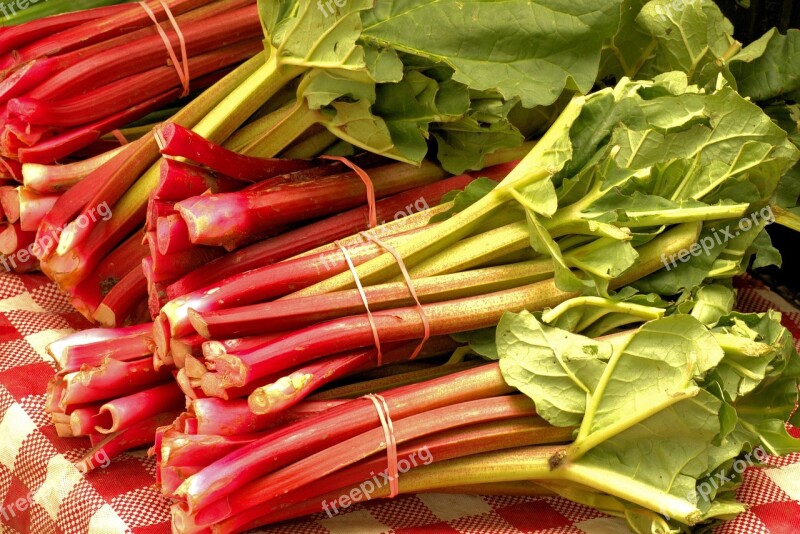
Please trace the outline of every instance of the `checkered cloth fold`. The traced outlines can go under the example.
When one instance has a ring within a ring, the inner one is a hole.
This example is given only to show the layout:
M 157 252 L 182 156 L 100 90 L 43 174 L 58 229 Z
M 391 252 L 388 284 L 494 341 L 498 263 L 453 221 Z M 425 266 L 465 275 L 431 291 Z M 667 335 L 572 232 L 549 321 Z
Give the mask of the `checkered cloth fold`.
M 0 534 L 123 534 L 169 534 L 169 503 L 153 488 L 155 463 L 142 452 L 124 454 L 106 467 L 84 476 L 72 465 L 89 449 L 88 439 L 60 439 L 44 411 L 46 386 L 55 366 L 44 350 L 48 343 L 72 331 L 89 326 L 43 276 L 0 274 Z M 430 494 L 400 497 L 392 501 L 373 501 L 331 518 L 324 514 L 261 531 L 273 534 L 324 533 L 369 534 L 385 532 L 400 534 L 435 533 L 440 534 L 459 533 L 616 534 L 626 531 L 623 523 L 586 507 L 558 498 L 460 496 Z M 769 461 L 771 468 L 746 470 L 739 498 L 751 507 L 748 511 L 717 529 L 716 534 L 787 534 L 800 532 L 800 454 Z M 738 308 L 744 311 L 763 311 L 770 307 L 784 312 L 784 323 L 800 340 L 800 313 L 767 289 L 749 286 L 740 290 Z

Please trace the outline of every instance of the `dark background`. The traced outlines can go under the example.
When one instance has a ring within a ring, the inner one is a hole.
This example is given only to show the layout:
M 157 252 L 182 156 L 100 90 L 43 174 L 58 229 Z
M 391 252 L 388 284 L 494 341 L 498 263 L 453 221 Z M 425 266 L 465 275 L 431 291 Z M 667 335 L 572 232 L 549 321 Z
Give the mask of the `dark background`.
M 735 37 L 740 41 L 746 44 L 760 37 L 768 30 L 773 27 L 777 27 L 781 32 L 785 32 L 788 28 L 800 28 L 800 3 L 796 0 L 749 0 L 750 8 L 741 7 L 747 2 L 740 0 L 716 0 L 716 2 L 735 26 Z

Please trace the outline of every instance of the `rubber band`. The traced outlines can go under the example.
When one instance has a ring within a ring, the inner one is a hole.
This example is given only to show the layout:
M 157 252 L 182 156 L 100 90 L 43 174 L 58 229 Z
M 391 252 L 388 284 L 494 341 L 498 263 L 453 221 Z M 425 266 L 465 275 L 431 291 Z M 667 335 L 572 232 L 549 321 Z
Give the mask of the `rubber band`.
M 143 8 L 155 25 L 156 29 L 164 42 L 169 56 L 176 70 L 179 79 L 183 87 L 183 91 L 181 98 L 188 96 L 190 92 L 190 77 L 187 48 L 184 36 L 178 24 L 169 7 L 164 0 L 159 0 L 178 38 L 181 50 L 182 62 L 178 60 L 173 47 L 166 33 L 161 26 L 153 10 L 144 1 L 138 3 Z
M 371 179 L 368 173 L 356 164 L 344 157 L 336 156 L 320 156 L 320 159 L 332 160 L 340 162 L 355 172 L 365 185 L 367 192 L 367 197 L 369 212 L 369 228 L 371 229 L 378 226 L 377 215 L 377 208 L 374 184 Z
M 430 321 L 418 296 L 409 272 L 400 254 L 394 248 L 377 237 L 367 232 L 359 233 L 366 238 L 384 249 L 394 257 L 403 276 L 411 294 L 417 305 L 424 328 L 424 335 L 421 342 L 412 355 L 410 359 L 412 360 L 416 359 L 431 336 L 431 332 Z
M 121 131 L 117 129 L 118 130 L 113 130 L 111 133 L 116 139 L 120 144 L 122 146 L 129 144 L 129 142 Z
M 388 474 L 390 486 L 390 493 L 389 498 L 395 498 L 399 493 L 399 476 L 398 461 L 397 444 L 392 420 L 390 416 L 388 404 L 383 396 L 375 394 L 369 394 L 364 397 L 372 402 L 375 406 L 381 423 L 383 427 L 386 443 L 388 462 Z
M 363 302 L 372 331 L 375 345 L 377 350 L 377 365 L 378 367 L 382 366 L 382 352 L 379 335 L 375 321 L 369 306 L 367 297 L 359 276 L 358 276 L 356 268 L 348 251 L 339 241 L 335 241 L 336 246 L 340 249 L 350 269 Z

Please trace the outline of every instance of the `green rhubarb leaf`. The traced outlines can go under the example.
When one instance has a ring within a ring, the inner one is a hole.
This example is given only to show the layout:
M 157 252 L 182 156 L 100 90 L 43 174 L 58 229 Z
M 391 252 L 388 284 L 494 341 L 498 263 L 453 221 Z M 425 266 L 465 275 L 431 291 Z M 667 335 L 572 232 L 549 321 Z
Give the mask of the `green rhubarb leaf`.
M 315 70 L 305 76 L 297 92 L 305 98 L 309 108 L 313 110 L 323 109 L 338 99 L 343 97 L 353 101 L 363 101 L 373 103 L 376 98 L 376 88 L 366 72 L 354 72 L 337 69 Z
M 785 208 L 793 208 L 797 206 L 800 199 L 800 164 L 796 165 L 782 177 L 776 190 L 775 202 L 779 206 Z
M 268 47 L 277 58 L 279 64 L 321 68 L 335 68 L 351 70 L 365 70 L 366 66 L 364 48 L 356 43 L 362 31 L 361 12 L 371 9 L 373 0 L 349 0 L 341 6 L 337 4 L 330 10 L 318 8 L 317 3 L 294 0 L 258 0 L 258 7 Z
M 452 334 L 451 336 L 456 342 L 469 345 L 470 349 L 477 354 L 489 360 L 495 361 L 499 359 L 496 342 L 496 328 L 492 327 L 484 329 L 467 332 Z
M 690 82 L 702 86 L 714 86 L 718 75 L 727 73 L 727 61 L 740 50 L 740 45 L 732 37 L 733 27 L 714 3 L 703 0 L 684 0 L 677 2 L 670 0 L 652 0 L 643 7 L 637 18 L 637 23 L 656 39 L 657 45 L 654 54 L 647 60 L 637 74 L 642 78 L 650 78 L 662 73 L 672 71 L 681 71 L 687 74 Z
M 540 414 L 552 424 L 566 426 L 581 425 L 574 443 L 551 458 L 547 486 L 565 496 L 627 518 L 632 524 L 647 525 L 635 508 L 640 506 L 689 526 L 715 518 L 726 518 L 744 509 L 732 496 L 741 479 L 741 469 L 734 460 L 747 457 L 759 446 L 776 455 L 800 450 L 800 441 L 790 437 L 783 426 L 797 403 L 800 363 L 792 341 L 775 314 L 728 314 L 720 317 L 713 332 L 692 316 L 678 314 L 646 323 L 636 331 L 601 342 L 541 324 L 529 313 L 506 314 L 497 329 L 497 347 L 504 379 L 532 398 Z M 743 358 L 772 362 L 757 383 L 732 402 L 718 379 L 718 371 L 728 372 Z
M 675 200 L 689 199 L 715 201 L 722 199 L 707 196 L 728 181 L 745 176 L 757 187 L 771 195 L 777 183 L 775 175 L 780 176 L 795 164 L 800 154 L 786 139 L 786 134 L 755 105 L 743 99 L 731 88 L 724 88 L 705 98 L 705 113 L 708 118 L 708 126 L 690 121 L 691 126 L 683 130 L 664 133 L 654 130 L 637 130 L 621 127 L 615 135 L 615 143 L 621 147 L 615 158 L 624 167 L 640 169 L 678 160 L 678 172 L 665 172 L 662 168 L 657 187 L 650 192 Z M 661 99 L 664 105 L 669 105 L 671 100 L 695 95 Z
M 463 191 L 454 191 L 445 195 L 442 199 L 442 203 L 453 202 L 453 207 L 445 212 L 431 218 L 430 222 L 440 222 L 448 219 L 457 213 L 459 213 L 486 196 L 486 195 L 497 187 L 498 183 L 485 177 L 481 177 L 476 179 L 469 183 Z
M 650 33 L 635 21 L 642 8 L 650 0 L 624 0 L 620 6 L 620 22 L 615 33 L 603 48 L 601 59 L 599 79 L 606 80 L 611 79 L 619 81 L 624 77 L 634 78 L 647 58 L 647 51 L 656 45 L 656 41 Z
M 700 499 L 697 490 L 697 482 L 711 469 L 715 468 L 710 451 L 710 444 L 719 432 L 719 417 L 720 401 L 708 392 L 699 389 L 694 397 L 682 400 L 661 409 L 645 419 L 601 442 L 578 460 L 564 466 L 565 471 L 574 470 L 584 475 L 574 481 L 581 482 L 586 479 L 594 482 L 606 480 L 614 485 L 613 489 L 620 497 L 636 492 L 635 488 L 647 489 L 658 497 L 659 493 L 678 498 L 696 507 Z M 648 499 L 650 508 L 672 517 L 667 507 L 658 505 L 660 500 Z M 699 510 L 690 514 L 690 519 L 699 520 L 701 514 Z
M 372 114 L 370 103 L 363 100 L 354 102 L 336 101 L 331 104 L 332 112 L 325 111 L 329 116 L 329 120 L 322 122 L 325 127 L 343 140 L 351 144 L 379 154 L 383 154 L 396 157 L 395 145 L 390 132 L 384 121 Z
M 772 29 L 760 39 L 747 47 L 731 61 L 730 69 L 736 79 L 739 91 L 743 96 L 759 101 L 771 99 L 800 89 L 800 30 L 791 29 L 784 35 L 779 33 L 776 29 Z
M 558 244 L 550 235 L 546 228 L 542 223 L 538 214 L 529 209 L 525 209 L 526 219 L 528 224 L 531 247 L 540 254 L 552 258 L 554 266 L 554 278 L 557 287 L 566 292 L 582 292 L 594 288 L 593 281 L 579 278 L 571 269 L 564 257 Z
M 753 435 L 760 445 L 771 454 L 780 456 L 800 451 L 800 439 L 792 437 L 786 429 L 786 423 L 794 410 L 798 400 L 798 381 L 794 378 L 784 378 L 782 379 L 771 379 L 764 382 L 749 395 L 744 397 L 736 403 L 736 407 L 742 427 Z
M 799 362 L 792 335 L 780 323 L 780 314 L 772 311 L 764 314 L 748 314 L 732 313 L 722 317 L 714 331 L 715 335 L 725 349 L 725 357 L 707 379 L 708 388 L 712 383 L 718 387 L 725 399 L 731 401 L 737 413 L 738 422 L 750 443 L 763 446 L 775 454 L 784 454 L 792 449 L 797 450 L 800 445 L 800 441 L 789 436 L 783 425 L 789 419 L 798 400 L 798 382 L 800 370 L 795 367 Z
M 615 356 L 609 364 L 600 388 L 594 392 L 593 412 L 589 412 L 582 428 L 582 434 L 589 435 L 620 424 L 627 418 L 658 412 L 667 406 L 672 406 L 683 398 L 695 396 L 697 389 L 692 380 L 718 365 L 724 354 L 711 333 L 698 321 L 691 316 L 675 315 L 645 324 L 634 335 L 621 354 Z
M 701 286 L 695 294 L 695 303 L 691 315 L 704 324 L 709 326 L 713 326 L 718 322 L 720 318 L 728 314 L 732 311 L 735 301 L 735 294 L 733 289 L 725 285 L 718 283 Z
M 363 14 L 363 38 L 365 42 L 393 48 L 446 64 L 454 69 L 454 79 L 476 90 L 497 90 L 505 99 L 520 98 L 524 106 L 529 108 L 553 103 L 565 89 L 574 89 L 586 93 L 591 89 L 597 76 L 601 45 L 618 27 L 620 0 L 537 0 L 533 1 L 511 0 L 500 2 L 473 0 L 382 0 L 370 11 Z
M 555 426 L 574 426 L 580 424 L 586 408 L 587 396 L 596 386 L 612 352 L 612 344 L 583 337 L 541 324 L 529 311 L 518 314 L 505 313 L 497 328 L 497 350 L 500 357 L 500 368 L 507 383 L 523 392 L 534 400 L 539 415 Z
M 406 159 L 412 161 L 422 161 L 428 150 L 429 125 L 433 122 L 445 122 L 457 119 L 469 110 L 469 96 L 467 87 L 459 84 L 451 84 L 442 91 L 437 81 L 417 71 L 412 70 L 406 73 L 402 82 L 390 84 L 380 84 L 377 89 L 377 101 L 373 107 L 373 113 L 384 120 L 395 144 L 395 149 Z
M 614 238 L 603 237 L 597 240 L 589 246 L 582 247 L 573 250 L 566 254 L 566 262 L 571 267 L 579 269 L 592 279 L 599 294 L 603 296 L 607 295 L 610 281 L 616 278 L 635 265 L 639 257 L 638 253 L 631 243 Z M 589 231 L 593 230 L 590 223 Z
M 445 123 L 433 129 L 432 134 L 437 142 L 437 159 L 447 171 L 457 175 L 469 170 L 478 170 L 484 167 L 485 156 L 501 148 L 513 148 L 519 146 L 524 140 L 520 132 L 508 121 L 485 125 L 470 117 L 465 117 L 457 121 Z
M 386 83 L 400 82 L 403 78 L 404 70 L 404 66 L 396 51 L 392 49 L 380 48 L 369 46 L 365 46 L 365 60 L 367 68 L 373 80 L 377 82 Z
M 782 257 L 780 251 L 773 245 L 769 234 L 766 230 L 762 230 L 753 241 L 750 252 L 753 256 L 751 267 L 755 269 L 771 266 L 781 267 L 782 263 Z

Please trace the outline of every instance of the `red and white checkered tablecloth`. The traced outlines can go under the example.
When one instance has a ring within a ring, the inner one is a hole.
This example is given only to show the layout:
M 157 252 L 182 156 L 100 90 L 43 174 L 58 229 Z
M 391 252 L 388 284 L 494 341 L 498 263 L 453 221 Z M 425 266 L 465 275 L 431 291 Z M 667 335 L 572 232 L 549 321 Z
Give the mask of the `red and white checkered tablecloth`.
M 0 273 L 0 534 L 123 534 L 159 534 L 170 533 L 168 503 L 153 486 L 155 463 L 142 452 L 125 454 L 107 466 L 84 477 L 72 464 L 88 450 L 88 439 L 60 439 L 44 412 L 45 389 L 54 367 L 44 348 L 48 343 L 74 330 L 88 326 L 49 282 L 40 275 L 19 276 Z M 460 533 L 615 534 L 627 531 L 622 521 L 607 517 L 591 509 L 557 498 L 459 496 L 432 494 L 402 497 L 391 501 L 374 501 L 332 518 L 322 515 L 261 531 L 277 534 L 318 533 L 367 534 L 390 532 L 399 534 L 426 533 Z M 748 470 L 738 498 L 750 506 L 749 510 L 716 530 L 716 534 L 785 534 L 800 533 L 800 454 L 771 462 L 772 468 Z M 800 340 L 800 313 L 767 289 L 750 287 L 740 290 L 738 308 L 746 312 L 774 308 L 784 312 L 784 323 Z

